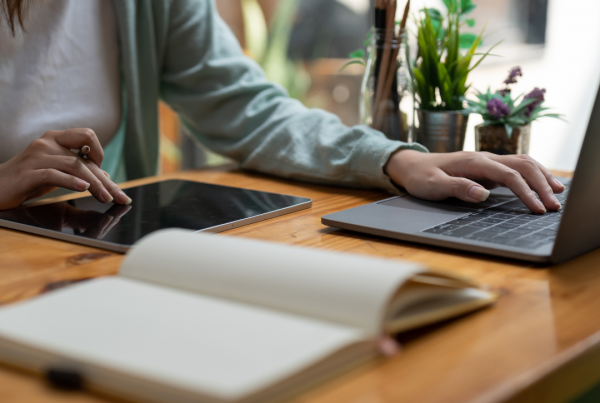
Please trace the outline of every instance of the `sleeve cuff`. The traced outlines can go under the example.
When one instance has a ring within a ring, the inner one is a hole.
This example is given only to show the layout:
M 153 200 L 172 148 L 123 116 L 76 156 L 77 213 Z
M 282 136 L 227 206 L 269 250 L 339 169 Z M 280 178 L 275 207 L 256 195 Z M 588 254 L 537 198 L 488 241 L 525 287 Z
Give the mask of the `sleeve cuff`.
M 409 149 L 426 153 L 430 152 L 423 145 L 416 143 L 406 143 L 387 139 L 383 134 L 365 126 L 361 126 L 368 130 L 371 135 L 365 137 L 359 153 L 363 155 L 359 158 L 359 166 L 366 171 L 371 187 L 377 187 L 396 195 L 405 195 L 406 193 L 403 188 L 397 186 L 388 175 L 384 172 L 384 168 L 393 153 L 402 149 Z

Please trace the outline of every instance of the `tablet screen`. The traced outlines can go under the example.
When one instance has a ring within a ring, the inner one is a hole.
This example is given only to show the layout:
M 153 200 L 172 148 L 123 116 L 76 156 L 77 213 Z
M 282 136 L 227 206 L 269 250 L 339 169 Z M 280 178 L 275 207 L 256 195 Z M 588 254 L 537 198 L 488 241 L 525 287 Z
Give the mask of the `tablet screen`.
M 103 204 L 91 197 L 8 211 L 0 212 L 0 219 L 11 223 L 22 224 L 23 228 L 0 222 L 0 225 L 31 232 L 25 227 L 32 227 L 120 245 L 129 246 L 142 237 L 157 230 L 167 228 L 181 228 L 193 230 L 210 230 L 217 232 L 242 225 L 251 218 L 258 218 L 252 222 L 272 217 L 275 212 L 287 213 L 290 208 L 296 206 L 310 207 L 311 200 L 305 198 L 202 183 L 179 180 L 170 180 L 122 190 L 134 201 L 128 206 L 111 204 Z

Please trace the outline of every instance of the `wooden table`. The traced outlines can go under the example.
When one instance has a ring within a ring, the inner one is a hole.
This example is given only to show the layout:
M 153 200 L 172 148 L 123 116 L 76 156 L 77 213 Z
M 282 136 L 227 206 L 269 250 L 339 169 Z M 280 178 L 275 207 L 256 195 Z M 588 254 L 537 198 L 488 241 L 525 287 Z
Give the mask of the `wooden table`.
M 382 192 L 311 185 L 228 169 L 174 173 L 170 178 L 180 178 L 290 194 L 312 198 L 315 204 L 310 209 L 229 231 L 223 235 L 253 238 L 296 245 L 420 262 L 466 276 L 488 284 L 502 295 L 494 307 L 439 325 L 399 337 L 404 351 L 397 356 L 372 363 L 309 392 L 297 400 L 304 403 L 338 402 L 342 403 L 453 402 L 565 402 L 600 381 L 600 249 L 564 264 L 551 268 L 533 264 L 459 252 L 353 233 L 324 226 L 319 222 L 322 215 L 389 197 Z M 31 297 L 69 281 L 117 273 L 123 255 L 3 229 L 0 233 L 0 303 L 5 304 Z M 33 375 L 0 365 L 0 403 L 35 402 L 60 402 L 95 403 L 113 401 L 104 397 L 83 392 L 70 393 L 53 390 Z M 128 183 L 127 186 L 157 180 L 153 178 Z

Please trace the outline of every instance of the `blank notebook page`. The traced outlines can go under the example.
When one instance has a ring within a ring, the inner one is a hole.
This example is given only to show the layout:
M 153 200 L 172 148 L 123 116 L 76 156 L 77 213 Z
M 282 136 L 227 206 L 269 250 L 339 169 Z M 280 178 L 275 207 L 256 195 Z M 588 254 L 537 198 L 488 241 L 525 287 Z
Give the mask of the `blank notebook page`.
M 202 296 L 121 278 L 105 278 L 79 284 L 0 311 L 0 337 L 36 347 L 85 364 L 94 364 L 121 372 L 129 372 L 157 383 L 215 396 L 225 400 L 239 398 L 280 380 L 348 345 L 361 340 L 365 336 L 355 329 Z

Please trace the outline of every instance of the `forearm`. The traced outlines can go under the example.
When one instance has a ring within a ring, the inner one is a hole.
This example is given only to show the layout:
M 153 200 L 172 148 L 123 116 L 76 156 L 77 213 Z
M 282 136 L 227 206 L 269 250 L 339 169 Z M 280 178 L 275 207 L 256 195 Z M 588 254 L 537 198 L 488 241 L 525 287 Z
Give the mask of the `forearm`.
M 200 16 L 189 16 L 190 21 L 180 24 L 172 31 L 161 91 L 163 98 L 179 112 L 190 131 L 206 146 L 214 151 L 239 161 L 244 168 L 307 181 L 351 186 L 378 187 L 392 191 L 396 190 L 382 169 L 392 153 L 402 147 L 426 150 L 417 144 L 409 145 L 387 140 L 382 134 L 365 126 L 346 127 L 336 116 L 320 110 L 306 108 L 296 100 L 290 99 L 283 88 L 268 81 L 259 66 L 244 55 L 226 26 L 215 13 L 209 2 L 201 2 Z M 191 44 L 196 44 L 197 49 L 190 49 Z

